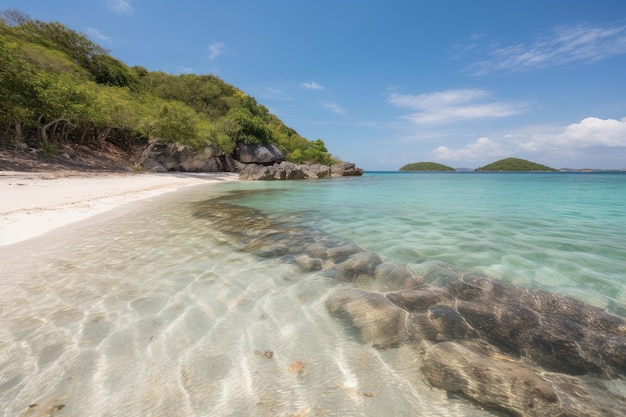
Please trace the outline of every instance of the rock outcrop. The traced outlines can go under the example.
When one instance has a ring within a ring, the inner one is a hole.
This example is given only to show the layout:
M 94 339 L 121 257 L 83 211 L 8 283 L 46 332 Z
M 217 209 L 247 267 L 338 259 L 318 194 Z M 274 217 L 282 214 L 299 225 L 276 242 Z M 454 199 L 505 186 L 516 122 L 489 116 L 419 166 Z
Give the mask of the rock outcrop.
M 242 164 L 230 156 L 225 154 L 215 147 L 211 146 L 205 147 L 202 151 L 198 151 L 188 146 L 171 143 L 166 143 L 158 141 L 152 141 L 144 151 L 141 164 L 145 169 L 155 172 L 180 171 L 185 172 L 236 172 L 240 171 Z
M 468 273 L 448 264 L 438 264 L 421 277 L 403 265 L 385 262 L 376 254 L 331 238 L 318 231 L 277 219 L 268 218 L 255 209 L 227 204 L 228 196 L 202 203 L 197 206 L 197 216 L 210 216 L 219 230 L 231 236 L 239 249 L 264 257 L 272 257 L 295 263 L 305 270 L 322 274 L 344 283 L 326 298 L 327 311 L 357 332 L 363 342 L 379 348 L 393 348 L 401 344 L 413 346 L 406 352 L 416 352 L 416 373 L 433 387 L 464 396 L 485 407 L 523 417 L 574 416 L 614 417 L 626 415 L 625 383 L 626 371 L 626 319 L 607 310 L 586 304 L 566 296 L 518 286 L 484 276 Z
M 176 171 L 189 172 L 240 172 L 240 179 L 249 180 L 278 180 L 328 178 L 346 176 L 359 176 L 363 174 L 363 170 L 357 167 L 352 163 L 342 163 L 330 166 L 318 164 L 306 164 L 300 165 L 284 161 L 284 154 L 275 146 L 271 144 L 253 145 L 238 144 L 233 156 L 225 154 L 215 147 L 209 145 L 199 152 L 188 146 L 157 141 L 152 141 L 143 152 L 141 166 L 149 171 L 158 172 Z
M 303 165 L 296 164 L 289 162 L 284 161 L 272 165 L 250 164 L 246 164 L 243 168 L 240 174 L 240 179 L 247 180 L 281 180 L 304 179 L 312 179 L 327 178 L 347 176 L 358 176 L 363 174 L 363 170 L 355 167 L 354 163 L 345 163 L 329 166 L 319 164 Z
M 254 145 L 238 144 L 235 150 L 235 159 L 244 164 L 254 164 L 269 165 L 282 162 L 285 158 L 284 153 L 273 144 Z

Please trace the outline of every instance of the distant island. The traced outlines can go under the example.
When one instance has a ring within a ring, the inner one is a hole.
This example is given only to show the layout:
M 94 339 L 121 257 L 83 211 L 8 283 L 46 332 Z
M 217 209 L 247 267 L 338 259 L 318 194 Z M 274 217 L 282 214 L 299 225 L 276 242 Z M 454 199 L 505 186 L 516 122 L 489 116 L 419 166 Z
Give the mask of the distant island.
M 522 159 L 514 158 L 506 158 L 478 168 L 475 170 L 481 172 L 485 171 L 492 172 L 496 171 L 521 172 L 557 172 L 557 170 L 541 164 Z
M 527 160 L 512 157 L 499 160 L 482 167 L 474 169 L 468 168 L 455 168 L 434 162 L 418 162 L 406 164 L 398 170 L 402 172 L 488 172 L 559 172 L 559 170 Z M 579 170 L 579 172 L 588 172 L 585 170 Z
M 419 162 L 415 163 L 412 163 L 405 165 L 398 170 L 401 171 L 408 171 L 431 172 L 443 172 L 452 171 L 452 172 L 456 171 L 454 168 L 441 164 L 433 162 Z

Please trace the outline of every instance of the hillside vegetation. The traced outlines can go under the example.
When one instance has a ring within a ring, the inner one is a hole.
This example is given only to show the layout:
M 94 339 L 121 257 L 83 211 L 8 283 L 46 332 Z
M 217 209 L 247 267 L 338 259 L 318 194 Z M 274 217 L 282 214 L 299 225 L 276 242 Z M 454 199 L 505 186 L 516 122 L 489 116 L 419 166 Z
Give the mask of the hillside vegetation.
M 451 167 L 441 164 L 433 162 L 419 162 L 415 163 L 412 163 L 405 165 L 398 170 L 401 171 L 411 171 L 432 172 L 430 171 L 438 172 L 455 171 L 455 169 Z
M 113 57 L 102 47 L 94 43 L 86 36 L 59 23 L 33 20 L 16 10 L 6 10 L 0 18 L 0 148 L 10 148 L 24 142 L 51 155 L 56 153 L 59 144 L 71 143 L 96 147 L 110 142 L 123 149 L 156 140 L 181 143 L 200 149 L 210 144 L 231 155 L 237 144 L 273 143 L 285 153 L 287 160 L 297 163 L 314 162 L 329 165 L 334 161 L 321 139 L 310 141 L 285 124 L 252 97 L 213 75 L 172 75 L 161 72 L 152 72 L 140 66 L 130 67 Z
M 526 160 L 515 158 L 504 158 L 506 159 L 499 160 L 483 167 L 477 168 L 476 171 L 513 171 L 517 172 L 524 171 L 532 171 L 551 172 L 557 170 L 546 166 Z

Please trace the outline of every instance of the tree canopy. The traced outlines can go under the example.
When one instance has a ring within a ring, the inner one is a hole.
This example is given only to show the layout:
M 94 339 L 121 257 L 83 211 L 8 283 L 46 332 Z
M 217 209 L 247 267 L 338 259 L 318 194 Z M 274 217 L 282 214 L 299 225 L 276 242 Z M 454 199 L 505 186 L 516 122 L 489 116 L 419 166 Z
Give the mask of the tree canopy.
M 238 143 L 249 144 L 272 143 L 283 151 L 289 161 L 330 164 L 335 162 L 321 139 L 311 141 L 301 136 L 249 95 L 213 75 L 173 75 L 136 66 L 130 67 L 110 55 L 108 51 L 90 40 L 87 36 L 58 23 L 33 20 L 17 10 L 5 10 L 0 17 L 0 146 L 8 146 L 26 140 L 32 145 L 41 147 L 65 141 L 92 143 L 109 140 L 118 143 L 154 140 L 182 143 L 199 149 L 211 144 L 230 155 Z

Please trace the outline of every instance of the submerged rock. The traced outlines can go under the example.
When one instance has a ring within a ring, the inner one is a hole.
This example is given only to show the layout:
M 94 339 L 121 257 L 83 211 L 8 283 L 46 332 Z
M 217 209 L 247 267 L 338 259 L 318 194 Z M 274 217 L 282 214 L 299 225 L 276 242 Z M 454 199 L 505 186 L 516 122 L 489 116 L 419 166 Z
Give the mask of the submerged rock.
M 276 257 L 296 264 L 303 269 L 343 282 L 342 287 L 332 292 L 325 301 L 329 313 L 347 324 L 363 342 L 382 348 L 391 348 L 403 344 L 411 345 L 417 357 L 423 377 L 431 386 L 460 394 L 484 406 L 519 416 L 626 416 L 626 397 L 608 388 L 610 380 L 626 377 L 626 319 L 607 310 L 585 304 L 570 297 L 521 287 L 484 276 L 470 274 L 448 265 L 438 265 L 421 277 L 403 265 L 385 262 L 376 254 L 328 237 L 318 231 L 280 219 L 269 218 L 258 210 L 228 204 L 226 197 L 199 204 L 197 215 L 212 217 L 220 230 L 232 237 L 238 248 L 265 257 Z
M 425 280 L 406 267 L 395 263 L 387 262 L 378 265 L 373 273 L 377 284 L 377 288 L 381 288 L 385 290 L 393 290 L 398 289 L 419 287 L 425 284 Z
M 461 394 L 485 406 L 523 416 L 620 416 L 626 409 L 626 398 L 609 391 L 600 378 L 623 378 L 626 374 L 626 354 L 625 319 L 612 313 L 561 295 L 516 286 L 484 277 L 474 276 L 455 278 L 447 274 L 446 289 L 428 284 L 381 294 L 359 290 L 337 290 L 328 297 L 327 305 L 330 313 L 359 329 L 364 342 L 380 347 L 388 347 L 396 343 L 413 343 L 423 353 L 421 370 L 426 381 L 434 387 Z M 397 325 L 397 317 L 406 317 L 406 326 Z M 436 275 L 441 278 L 446 271 L 439 271 Z M 385 331 L 378 330 L 384 325 Z
M 551 417 L 555 416 L 602 417 L 621 416 L 626 415 L 626 404 L 623 398 L 608 391 L 601 381 L 594 378 L 582 378 L 553 373 L 538 373 L 536 369 L 524 363 L 502 355 L 493 354 L 489 355 L 485 351 L 453 342 L 443 342 L 426 347 L 421 369 L 425 379 L 430 385 L 455 393 L 459 393 L 487 407 L 504 410 L 523 417 Z
M 389 301 L 384 295 L 367 292 L 357 289 L 341 289 L 332 293 L 325 303 L 331 313 L 346 318 L 354 326 L 359 329 L 363 340 L 375 346 L 384 348 L 397 345 L 408 340 L 409 335 L 408 328 L 408 322 L 409 314 Z
M 350 256 L 345 260 L 335 266 L 336 272 L 336 278 L 340 281 L 353 281 L 357 279 L 362 275 L 370 277 L 374 275 L 375 268 L 382 263 L 382 261 L 379 256 L 372 252 L 366 251 L 361 251 Z

